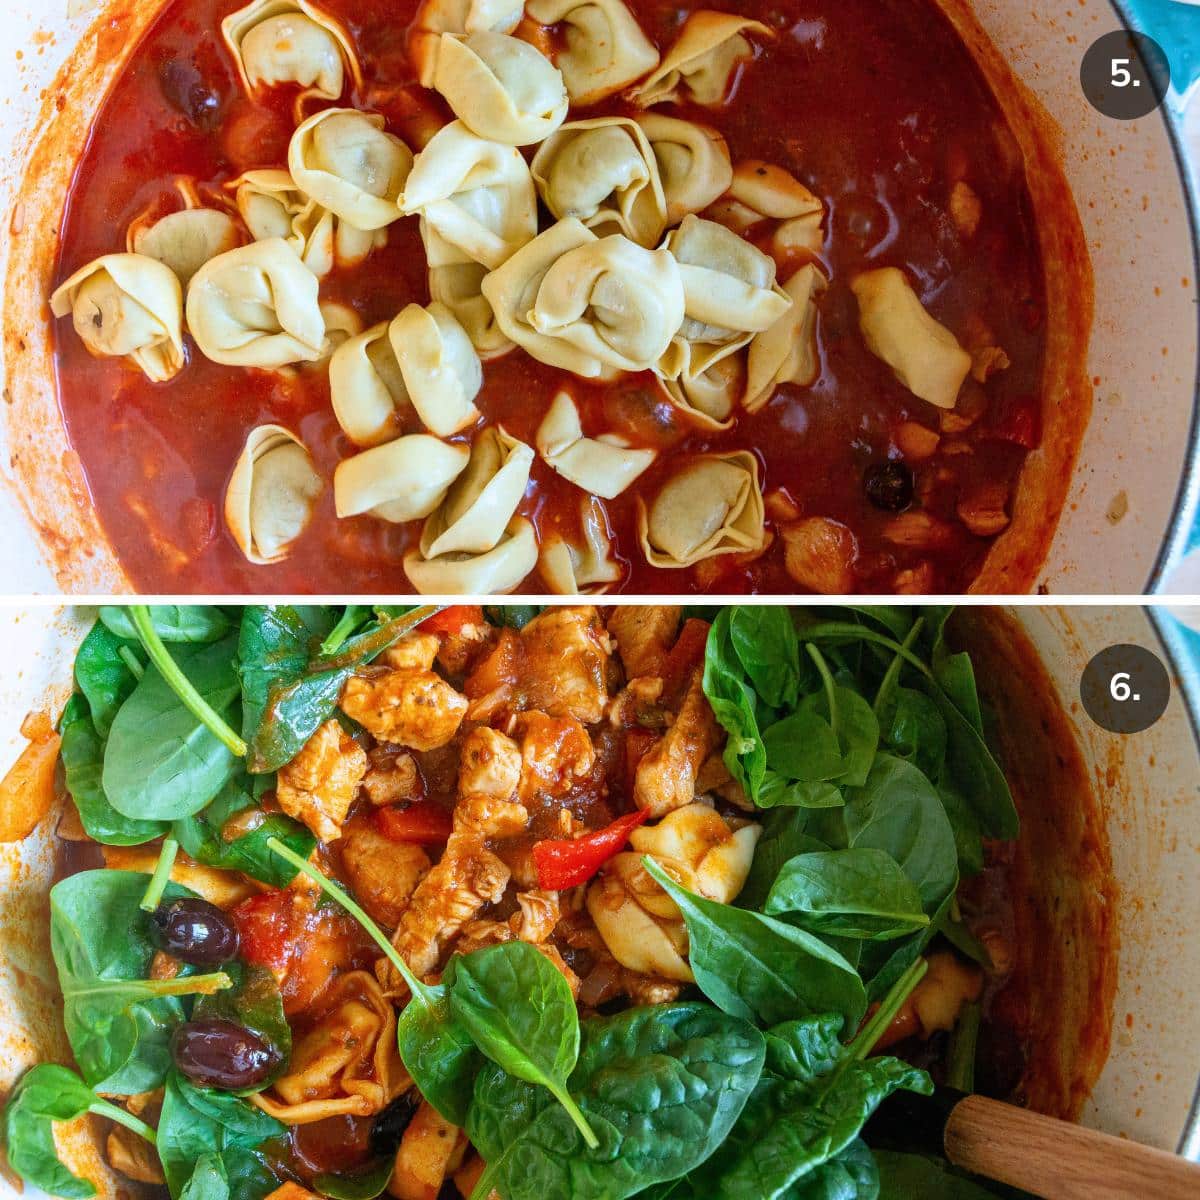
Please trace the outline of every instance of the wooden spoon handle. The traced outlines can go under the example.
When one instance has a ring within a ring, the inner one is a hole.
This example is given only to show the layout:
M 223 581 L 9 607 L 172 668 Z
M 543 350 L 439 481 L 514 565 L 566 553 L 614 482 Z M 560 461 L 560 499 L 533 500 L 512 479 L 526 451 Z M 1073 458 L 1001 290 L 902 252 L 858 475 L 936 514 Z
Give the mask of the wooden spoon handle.
M 955 1105 L 943 1132 L 946 1156 L 954 1165 L 1051 1200 L 1127 1200 L 1131 1197 L 1152 1197 L 1156 1200 L 1195 1200 L 1200 1194 L 1200 1165 L 1166 1152 L 972 1094 Z

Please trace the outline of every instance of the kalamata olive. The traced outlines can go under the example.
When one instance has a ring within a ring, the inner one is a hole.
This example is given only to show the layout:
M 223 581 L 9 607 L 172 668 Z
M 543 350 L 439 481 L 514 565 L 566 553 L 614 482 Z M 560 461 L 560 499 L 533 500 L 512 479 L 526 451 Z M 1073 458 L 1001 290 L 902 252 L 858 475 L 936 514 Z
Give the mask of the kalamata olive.
M 390 1104 L 377 1116 L 372 1125 L 369 1138 L 369 1146 L 372 1153 L 379 1157 L 389 1157 L 394 1155 L 418 1106 L 420 1098 L 416 1088 L 411 1088 Z
M 193 63 L 178 59 L 172 59 L 163 64 L 160 73 L 160 83 L 164 95 L 171 105 L 184 115 L 198 130 L 209 131 L 215 129 L 220 120 L 223 106 L 221 97 L 217 90 L 208 84 L 201 73 Z
M 227 1090 L 240 1090 L 256 1086 L 264 1081 L 279 1062 L 279 1055 L 257 1034 L 231 1021 L 220 1019 L 208 1019 L 185 1023 L 178 1027 L 172 1037 L 171 1050 L 175 1064 L 184 1075 L 196 1084 Z
M 900 512 L 911 504 L 914 487 L 912 472 L 904 463 L 895 460 L 872 464 L 867 470 L 864 477 L 864 486 L 867 497 L 874 506 L 887 512 Z
M 184 898 L 161 905 L 153 912 L 151 929 L 154 943 L 168 954 L 189 964 L 208 966 L 229 962 L 237 956 L 239 949 L 239 934 L 232 920 L 219 908 L 205 900 Z

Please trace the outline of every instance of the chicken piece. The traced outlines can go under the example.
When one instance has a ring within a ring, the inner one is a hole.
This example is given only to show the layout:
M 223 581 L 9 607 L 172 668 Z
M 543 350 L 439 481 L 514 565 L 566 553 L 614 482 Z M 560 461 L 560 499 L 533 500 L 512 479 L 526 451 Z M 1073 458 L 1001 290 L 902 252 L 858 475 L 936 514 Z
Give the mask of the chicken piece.
M 712 753 L 702 766 L 698 775 L 695 787 L 698 794 L 714 793 L 733 806 L 752 813 L 757 811 L 755 804 L 748 798 L 742 785 L 732 777 L 720 753 Z
M 939 433 L 917 422 L 909 421 L 903 423 L 895 430 L 894 437 L 895 442 L 905 459 L 911 462 L 922 462 L 932 457 L 937 450 L 940 440 Z
M 458 786 L 458 796 L 482 795 L 499 800 L 510 800 L 517 791 L 521 775 L 521 750 L 515 741 L 496 730 L 483 725 L 470 731 L 462 741 Z
M 916 566 L 898 571 L 894 577 L 893 590 L 896 594 L 920 595 L 933 593 L 938 590 L 935 586 L 934 568 L 930 562 L 922 562 Z
M 385 751 L 382 747 L 374 747 L 368 754 L 370 766 L 363 780 L 362 787 L 371 803 L 377 806 L 385 806 L 424 799 L 424 789 L 418 766 L 414 757 L 406 752 Z
M 978 383 L 985 383 L 993 374 L 1006 369 L 1011 365 L 1011 360 L 1005 351 L 1000 347 L 993 345 L 986 345 L 972 352 L 972 376 Z
M 321 841 L 330 842 L 341 837 L 341 828 L 368 766 L 367 753 L 333 718 L 322 724 L 293 760 L 280 770 L 276 790 L 278 803 L 284 812 L 305 824 Z
M 464 691 L 469 699 L 468 720 L 494 724 L 498 718 L 518 705 L 517 682 L 523 666 L 523 650 L 520 635 L 510 628 L 502 628 L 491 651 L 479 661 L 464 684 Z
M 389 670 L 379 674 L 353 676 L 348 680 L 340 700 L 341 709 L 380 740 L 422 751 L 429 751 L 445 745 L 455 736 L 467 710 L 467 699 L 430 670 Z
M 381 662 L 392 669 L 405 670 L 431 671 L 440 648 L 440 643 L 438 634 L 414 631 L 401 638 L 379 656 Z
M 510 871 L 499 858 L 485 847 L 483 836 L 457 828 L 452 834 L 442 858 L 419 884 L 401 918 L 392 943 L 417 976 L 425 976 L 435 969 L 447 945 L 482 908 L 501 899 L 510 878 Z M 380 979 L 388 993 L 402 993 L 405 987 L 399 975 L 385 958 L 376 965 Z
M 978 966 L 961 962 L 951 951 L 939 951 L 928 955 L 928 971 L 909 996 L 875 1047 L 881 1050 L 915 1035 L 927 1041 L 935 1032 L 952 1030 L 965 1004 L 978 1000 L 982 991 L 983 975 Z
M 629 729 L 637 727 L 646 728 L 662 727 L 665 723 L 665 715 L 661 704 L 664 688 L 664 680 L 659 676 L 638 676 L 630 679 L 627 685 L 610 703 L 608 713 L 608 722 L 615 727 Z
M 662 816 L 695 800 L 697 773 L 717 743 L 717 725 L 703 690 L 701 668 L 693 672 L 681 709 L 669 729 L 642 759 L 637 768 L 634 785 L 635 807 L 649 809 L 654 816 Z
M 293 1181 L 287 1181 L 268 1194 L 265 1200 L 321 1200 L 318 1194 L 310 1191 Z
M 964 180 L 958 180 L 951 190 L 949 201 L 949 211 L 955 225 L 962 236 L 967 239 L 973 238 L 978 229 L 982 215 L 982 204 L 976 192 Z
M 1005 509 L 1008 499 L 1008 489 L 1003 482 L 994 482 L 977 486 L 959 500 L 956 510 L 958 517 L 974 536 L 989 537 L 997 535 L 1008 526 L 1010 519 Z
M 585 724 L 594 724 L 602 719 L 608 699 L 607 677 L 611 643 L 595 608 L 591 606 L 549 608 L 525 626 L 520 636 L 524 650 L 524 668 L 520 681 L 525 700 L 524 707 L 540 710 L 553 717 L 571 717 Z
M 106 1139 L 105 1148 L 109 1164 L 126 1177 L 137 1182 L 161 1185 L 165 1184 L 161 1163 L 151 1144 L 143 1138 L 122 1126 L 114 1124 Z M 124 1102 L 125 1108 L 133 1115 L 152 1124 L 157 1125 L 163 1099 L 162 1088 L 151 1092 L 129 1095 Z
M 415 843 L 397 842 L 385 837 L 375 829 L 373 823 L 356 820 L 347 831 L 342 850 L 342 860 L 351 890 L 371 917 L 389 929 L 395 928 L 418 885 L 431 868 L 431 861 L 423 848 Z
M 544 942 L 551 936 L 562 917 L 558 892 L 537 889 L 532 891 L 518 893 L 517 898 L 520 911 L 509 920 L 521 940 L 536 943 Z
M 449 676 L 458 677 L 464 676 L 486 650 L 493 636 L 493 628 L 485 622 L 465 624 L 455 631 L 443 634 L 436 661 Z
M 405 1131 L 395 1158 L 393 1172 L 388 1184 L 388 1192 L 398 1200 L 437 1200 L 445 1182 L 460 1167 L 468 1146 L 466 1135 L 457 1127 L 448 1122 L 427 1101 L 423 1101 Z
M 554 717 L 542 712 L 524 712 L 517 718 L 516 726 L 522 737 L 521 747 L 522 761 L 519 798 L 527 806 L 539 799 L 564 797 L 593 771 L 595 764 L 595 750 L 588 733 L 578 721 L 569 717 Z
M 851 530 L 840 522 L 826 517 L 811 517 L 779 527 L 784 543 L 785 566 L 789 575 L 802 587 L 816 593 L 828 595 L 845 594 L 854 591 L 855 578 L 853 568 L 858 555 L 857 539 Z
M 454 816 L 456 827 L 474 832 L 484 837 L 503 838 L 513 837 L 525 831 L 529 823 L 529 814 L 524 805 L 516 801 L 502 801 L 479 793 L 459 799 Z
M 883 538 L 896 545 L 920 549 L 934 549 L 946 546 L 952 540 L 950 524 L 924 511 L 915 509 L 892 516 L 883 529 Z
M 627 678 L 658 675 L 675 640 L 682 617 L 682 607 L 675 605 L 654 605 L 650 606 L 622 606 L 614 608 L 609 615 L 608 628 L 616 640 L 618 655 L 624 667 Z

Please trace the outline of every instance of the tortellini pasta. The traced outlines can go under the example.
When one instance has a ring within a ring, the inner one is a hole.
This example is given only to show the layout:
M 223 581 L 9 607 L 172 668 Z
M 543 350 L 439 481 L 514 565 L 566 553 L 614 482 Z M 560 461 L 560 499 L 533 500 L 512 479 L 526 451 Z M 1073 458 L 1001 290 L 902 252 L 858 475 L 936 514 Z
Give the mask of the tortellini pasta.
M 747 411 L 755 412 L 767 403 L 778 384 L 788 382 L 809 386 L 817 379 L 820 369 L 816 340 L 817 298 L 825 288 L 827 281 L 818 267 L 811 262 L 793 273 L 782 288 L 792 299 L 792 307 L 769 329 L 757 335 L 750 345 L 747 362 L 747 376 L 744 406 Z
M 358 446 L 369 448 L 391 440 L 400 434 L 400 415 L 410 407 L 408 391 L 389 337 L 389 323 L 385 322 L 345 342 L 335 351 L 329 366 L 329 378 L 332 406 L 339 425 L 348 438 Z
M 426 517 L 440 504 L 454 480 L 466 469 L 470 453 L 467 447 L 443 442 L 427 434 L 411 434 L 364 451 L 339 463 L 334 474 L 334 491 L 337 516 L 346 517 L 369 513 L 388 521 L 399 523 Z
M 633 14 L 621 0 L 531 0 L 527 7 L 530 17 L 544 25 L 565 24 L 565 48 L 557 53 L 556 64 L 562 75 L 571 101 L 577 106 L 587 106 L 627 86 L 651 71 L 659 62 L 658 51 L 645 35 Z
M 655 461 L 655 450 L 631 448 L 617 435 L 607 434 L 594 438 L 584 436 L 576 404 L 567 391 L 557 393 L 537 432 L 536 441 L 539 453 L 551 468 L 587 493 L 610 499 L 621 494 Z
M 492 269 L 499 266 L 537 235 L 537 198 L 528 165 L 515 147 L 490 142 L 472 132 L 461 120 L 444 126 L 418 155 L 399 203 L 404 214 L 420 213 L 430 269 L 472 260 Z
M 636 121 L 650 142 L 659 170 L 666 206 L 666 224 L 673 227 L 687 215 L 703 211 L 729 188 L 733 175 L 728 146 L 721 134 L 707 126 L 657 113 L 648 112 L 637 115 Z
M 764 219 L 779 222 L 772 236 L 771 249 L 779 258 L 804 252 L 813 256 L 821 251 L 824 239 L 822 228 L 824 203 L 789 172 L 778 166 L 757 160 L 747 160 L 736 165 L 727 195 L 710 210 L 709 217 L 742 234 Z
M 540 146 L 530 167 L 541 198 L 556 219 L 574 217 L 599 234 L 619 232 L 643 246 L 655 246 L 667 225 L 667 210 L 657 160 L 646 136 L 637 123 L 624 117 L 604 117 L 565 123 Z
M 684 290 L 686 317 L 659 367 L 665 378 L 683 377 L 690 381 L 708 370 L 718 361 L 749 343 L 754 334 L 770 328 L 791 307 L 791 299 L 775 282 L 775 264 L 771 258 L 723 226 L 691 215 L 669 234 L 664 244 L 677 261 Z
M 347 341 L 363 333 L 363 320 L 352 306 L 337 301 L 321 301 L 320 310 L 325 321 L 326 333 L 322 356 L 313 366 L 327 365 L 335 352 Z
M 613 372 L 647 370 L 663 356 L 684 317 L 683 287 L 676 261 L 667 250 L 648 251 L 618 234 L 599 239 L 576 219 L 567 219 L 545 231 L 483 280 L 482 288 L 504 333 L 538 360 L 588 378 L 612 377 Z
M 153 382 L 164 382 L 174 377 L 183 367 L 182 317 L 183 297 L 179 279 L 167 265 L 145 255 L 127 253 L 103 256 L 76 272 L 53 293 L 50 303 L 54 317 L 72 316 L 75 330 L 91 354 L 101 357 L 129 357 Z
M 892 369 L 898 380 L 918 397 L 943 409 L 954 409 L 960 388 L 971 368 L 972 360 L 951 332 L 928 313 L 902 271 L 897 268 L 883 268 L 858 274 L 851 282 L 851 288 L 858 300 L 860 328 L 869 349 Z
M 524 517 L 513 517 L 495 549 L 480 554 L 451 553 L 428 559 L 418 552 L 411 553 L 404 558 L 404 568 L 409 580 L 418 593 L 426 595 L 496 595 L 505 594 L 515 589 L 537 564 L 538 548 L 533 526 Z
M 270 424 L 257 427 L 251 431 L 232 473 L 225 495 L 224 511 L 227 527 L 247 560 L 257 565 L 270 564 L 286 558 L 292 544 L 310 523 L 315 503 L 324 487 L 306 447 L 286 428 Z
M 607 514 L 601 501 L 592 495 L 581 500 L 579 541 L 567 539 L 556 527 L 544 532 L 539 555 L 539 571 L 549 590 L 559 595 L 601 594 L 622 578 L 622 567 L 615 559 Z
M 747 373 L 742 355 L 729 355 L 716 361 L 704 371 L 692 377 L 681 376 L 675 379 L 660 379 L 661 384 L 671 402 L 694 423 L 706 428 L 717 430 L 728 429 L 733 423 L 733 410 L 745 391 Z
M 297 362 L 318 361 L 325 353 L 325 321 L 319 305 L 319 283 L 288 243 L 280 239 L 269 239 L 243 246 L 209 261 L 199 270 L 189 286 L 186 309 L 188 327 L 201 352 L 211 360 L 226 365 L 275 369 Z
M 452 554 L 478 554 L 493 550 L 499 544 L 524 494 L 534 457 L 532 449 L 499 428 L 486 428 L 475 438 L 466 470 L 455 480 L 443 501 L 425 522 L 420 541 L 421 556 L 426 559 Z
M 732 903 L 740 893 L 749 874 L 757 842 L 762 832 L 761 824 L 751 821 L 734 830 L 713 808 L 698 801 L 673 810 L 656 824 L 639 828 L 630 835 L 632 850 L 640 855 L 650 855 L 688 890 L 720 903 Z
M 560 72 L 530 44 L 505 34 L 482 31 L 462 37 L 449 34 L 442 35 L 433 85 L 461 121 L 477 136 L 514 147 L 541 142 L 564 122 L 569 102 Z
M 687 567 L 705 559 L 729 553 L 758 553 L 765 545 L 764 510 L 757 459 L 748 450 L 698 456 L 671 477 L 648 504 L 639 496 L 639 539 L 647 559 L 652 565 L 667 568 Z
M 466 333 L 450 311 L 442 305 L 434 303 L 425 308 L 411 303 L 394 320 L 389 331 L 389 337 L 412 405 L 426 427 L 439 437 L 447 437 L 474 423 L 480 414 L 472 402 L 482 386 L 482 370 L 480 361 Z
M 222 33 L 247 92 L 291 82 L 309 90 L 310 95 L 336 101 L 343 94 L 347 68 L 356 83 L 361 82 L 361 69 L 347 31 L 336 19 L 307 0 L 257 0 L 222 21 Z
M 355 228 L 367 232 L 382 229 L 400 218 L 398 202 L 413 163 L 413 154 L 401 139 L 385 131 L 382 115 L 337 108 L 322 110 L 299 126 L 289 144 L 288 163 L 291 176 L 301 192 Z
M 150 223 L 140 223 L 129 230 L 128 250 L 157 260 L 171 269 L 185 288 L 200 267 L 213 258 L 237 247 L 244 240 L 236 222 L 228 213 L 216 209 L 195 207 L 168 214 Z
M 512 33 L 523 17 L 523 6 L 520 0 L 422 0 L 408 42 L 409 54 L 418 72 L 418 80 L 423 87 L 433 88 L 442 34 L 473 34 L 479 32 Z
M 500 329 L 490 304 L 482 294 L 482 282 L 488 272 L 484 265 L 467 260 L 462 262 L 446 262 L 429 268 L 428 281 L 432 301 L 442 304 L 452 313 L 466 332 L 481 360 L 495 359 L 513 349 L 513 344 Z
M 286 1070 L 268 1091 L 252 1097 L 257 1106 L 287 1125 L 302 1125 L 339 1116 L 369 1117 L 377 1114 L 411 1084 L 399 1056 L 395 1032 L 395 1012 L 373 975 L 365 971 L 352 971 L 337 977 L 324 1000 L 322 1014 L 294 1044 Z
M 703 106 L 717 106 L 725 100 L 732 77 L 739 63 L 753 56 L 754 50 L 746 35 L 752 33 L 761 37 L 774 37 L 774 31 L 760 22 L 721 12 L 698 10 L 689 15 L 674 45 L 659 65 L 628 97 L 643 108 L 670 101 L 689 99 Z

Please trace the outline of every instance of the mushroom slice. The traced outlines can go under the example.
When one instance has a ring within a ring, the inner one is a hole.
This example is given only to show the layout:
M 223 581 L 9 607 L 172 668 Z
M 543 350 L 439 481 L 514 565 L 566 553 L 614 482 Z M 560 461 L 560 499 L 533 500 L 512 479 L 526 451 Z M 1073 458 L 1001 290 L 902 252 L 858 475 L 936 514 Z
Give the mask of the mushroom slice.
M 766 38 L 775 38 L 775 32 L 760 22 L 730 14 L 701 9 L 689 15 L 674 45 L 656 69 L 640 85 L 629 92 L 629 99 L 640 108 L 670 101 L 690 100 L 704 106 L 718 106 L 725 100 L 738 65 L 754 55 L 754 47 L 745 35 L 751 33 Z
M 544 536 L 539 556 L 539 571 L 551 592 L 562 595 L 603 594 L 622 578 L 622 567 L 614 556 L 612 536 L 606 511 L 602 502 L 594 496 L 588 496 L 581 501 L 579 541 L 568 540 L 556 528 Z
M 55 318 L 72 314 L 74 327 L 90 353 L 99 357 L 129 357 L 153 382 L 164 382 L 174 377 L 184 366 L 182 335 L 182 290 L 175 272 L 156 259 L 143 255 L 126 253 L 103 256 L 76 272 L 54 292 L 49 303 Z
M 286 558 L 292 544 L 310 523 L 316 499 L 324 488 L 306 447 L 293 433 L 280 425 L 268 424 L 251 430 L 236 464 L 225 493 L 224 512 L 227 526 L 245 557 L 256 565 L 270 564 Z
M 676 226 L 686 215 L 704 210 L 729 188 L 733 174 L 727 143 L 721 134 L 708 126 L 656 113 L 638 113 L 635 119 L 651 144 L 659 169 L 666 205 L 666 224 Z
M 604 434 L 597 438 L 584 437 L 577 407 L 569 392 L 559 391 L 536 432 L 538 452 L 551 468 L 587 493 L 611 499 L 621 494 L 655 461 L 655 450 L 630 448 L 618 435 Z
M 471 34 L 482 32 L 509 34 L 515 30 L 524 15 L 521 0 L 423 0 L 408 35 L 408 53 L 417 70 L 419 83 L 425 88 L 433 88 L 442 34 Z
M 851 282 L 851 288 L 858 300 L 860 329 L 869 349 L 889 366 L 901 383 L 920 398 L 943 409 L 954 409 L 959 390 L 972 366 L 971 356 L 961 347 L 954 335 L 927 312 L 902 271 L 897 268 L 883 268 L 858 274 Z
M 384 322 L 342 344 L 335 352 L 330 362 L 329 377 L 332 406 L 339 425 L 348 438 L 358 446 L 370 448 L 394 439 L 400 432 L 399 414 L 410 405 L 408 392 L 388 335 L 389 324 Z
M 494 549 L 501 540 L 525 492 L 534 456 L 530 447 L 507 434 L 502 428 L 489 427 L 479 433 L 472 447 L 467 468 L 452 484 L 443 501 L 424 523 L 420 543 L 421 557 L 430 559 L 449 554 L 480 554 Z
M 721 430 L 730 428 L 734 421 L 733 412 L 738 400 L 745 392 L 746 368 L 742 355 L 736 354 L 718 359 L 704 371 L 692 377 L 681 376 L 675 379 L 660 378 L 660 383 L 671 403 L 695 424 L 703 428 Z
M 821 371 L 816 336 L 817 300 L 828 284 L 825 276 L 815 264 L 809 263 L 793 273 L 782 289 L 792 298 L 792 306 L 767 330 L 755 336 L 748 351 L 746 390 L 743 405 L 748 412 L 756 412 L 768 402 L 778 384 L 788 382 L 811 387 Z
M 226 365 L 275 369 L 297 362 L 318 361 L 324 354 L 326 330 L 319 302 L 319 283 L 288 243 L 276 238 L 246 245 L 210 260 L 198 271 L 187 289 L 187 325 L 201 352 L 212 361 Z
M 400 523 L 426 517 L 440 504 L 452 483 L 466 468 L 469 458 L 468 447 L 443 442 L 426 434 L 412 434 L 364 451 L 339 463 L 333 476 L 337 516 L 346 517 L 367 513 L 391 522 Z
M 722 454 L 710 454 L 695 458 L 666 482 L 648 507 L 639 496 L 639 538 L 649 563 L 663 568 L 682 568 L 721 554 L 762 551 L 765 543 L 764 512 L 757 459 L 746 450 Z
M 562 74 L 571 102 L 580 107 L 591 105 L 642 77 L 659 63 L 658 51 L 645 35 L 633 14 L 621 0 L 532 0 L 527 6 L 529 16 L 543 25 L 565 24 L 565 48 L 556 54 L 556 65 Z
M 568 97 L 560 72 L 530 44 L 502 33 L 483 31 L 462 37 L 444 33 L 437 57 L 434 88 L 441 93 L 457 117 L 479 137 L 512 146 L 539 143 L 562 124 L 568 112 Z
M 435 303 L 425 307 L 411 303 L 394 319 L 389 328 L 389 339 L 404 380 L 410 402 L 427 428 L 438 437 L 448 437 L 475 422 L 480 414 L 473 402 L 482 385 L 482 369 L 479 358 L 465 330 L 445 306 Z
M 383 115 L 333 108 L 320 111 L 298 127 L 289 144 L 288 163 L 291 176 L 301 192 L 356 229 L 369 232 L 384 228 L 401 217 L 398 201 L 414 161 L 411 150 L 397 137 L 385 131 Z
M 748 242 L 717 223 L 688 215 L 663 243 L 677 260 L 684 290 L 686 316 L 657 369 L 666 378 L 696 379 L 720 360 L 748 344 L 755 334 L 770 328 L 791 306 L 791 298 L 777 285 L 775 261 Z
M 545 231 L 483 280 L 482 289 L 504 334 L 540 361 L 588 378 L 612 377 L 613 372 L 647 370 L 664 355 L 683 319 L 684 297 L 679 270 L 668 250 L 648 250 L 618 234 L 599 239 L 577 219 L 566 219 Z
M 305 94 L 329 100 L 339 99 L 345 88 L 345 74 L 348 69 L 355 84 L 362 85 L 362 73 L 349 33 L 338 20 L 307 0 L 256 0 L 224 19 L 221 26 L 222 36 L 231 53 L 246 91 L 252 95 L 261 88 L 294 82 L 307 90 Z
M 129 251 L 155 259 L 172 269 L 185 289 L 200 267 L 213 258 L 240 245 L 244 238 L 235 220 L 227 213 L 216 209 L 195 207 L 168 214 L 153 222 L 136 222 L 128 231 L 127 244 Z
M 620 232 L 644 247 L 655 246 L 667 225 L 667 210 L 657 163 L 651 144 L 637 123 L 625 117 L 602 117 L 564 124 L 540 146 L 531 163 L 532 176 L 545 205 L 557 219 L 575 217 L 599 234 Z
M 493 550 L 480 554 L 452 553 L 427 559 L 418 552 L 409 553 L 404 560 L 404 568 L 411 583 L 418 593 L 425 595 L 472 595 L 481 596 L 505 594 L 515 589 L 537 564 L 538 548 L 533 526 L 523 517 L 514 517 L 507 527 L 503 537 Z
M 537 199 L 528 164 L 516 148 L 488 141 L 472 132 L 462 121 L 454 121 L 439 130 L 417 157 L 399 202 L 404 214 L 421 214 L 422 232 L 431 269 L 467 260 L 480 263 L 491 269 L 497 267 L 537 235 Z

